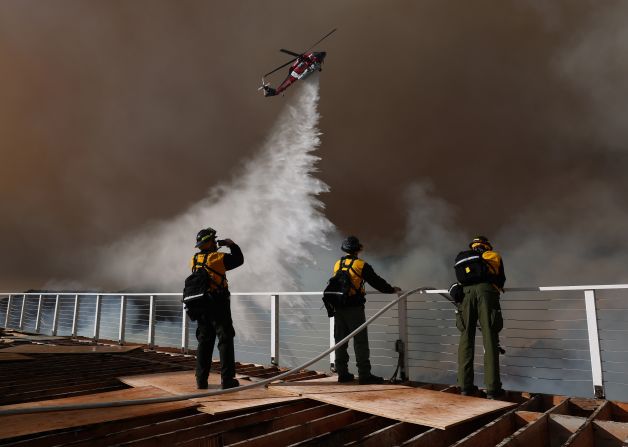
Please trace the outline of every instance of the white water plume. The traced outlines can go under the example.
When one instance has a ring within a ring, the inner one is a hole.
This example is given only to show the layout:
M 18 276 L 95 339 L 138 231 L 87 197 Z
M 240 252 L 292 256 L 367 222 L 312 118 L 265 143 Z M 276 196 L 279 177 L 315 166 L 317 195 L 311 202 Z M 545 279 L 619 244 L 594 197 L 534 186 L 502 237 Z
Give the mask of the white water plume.
M 299 284 L 298 266 L 316 264 L 311 250 L 327 247 L 327 237 L 334 227 L 321 211 L 323 206 L 316 196 L 328 190 L 328 186 L 312 176 L 319 158 L 311 153 L 319 146 L 318 113 L 319 85 L 317 76 L 313 76 L 292 91 L 284 109 L 259 152 L 232 181 L 212 188 L 206 198 L 193 206 L 183 214 L 168 221 L 153 224 L 122 240 L 105 250 L 95 273 L 100 284 L 126 289 L 168 291 L 180 291 L 189 270 L 189 261 L 194 251 L 195 234 L 202 228 L 210 226 L 217 230 L 219 238 L 231 238 L 243 249 L 245 265 L 228 274 L 231 291 L 275 291 L 298 290 Z

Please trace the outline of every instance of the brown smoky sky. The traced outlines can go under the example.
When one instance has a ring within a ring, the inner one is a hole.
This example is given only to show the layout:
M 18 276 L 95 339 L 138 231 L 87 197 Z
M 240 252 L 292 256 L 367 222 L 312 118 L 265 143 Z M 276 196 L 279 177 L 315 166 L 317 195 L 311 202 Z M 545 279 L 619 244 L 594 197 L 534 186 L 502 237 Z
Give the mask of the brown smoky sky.
M 6 0 L 0 3 L 0 248 L 0 284 L 3 289 L 37 288 L 53 277 L 80 278 L 86 262 L 81 253 L 110 243 L 148 223 L 174 216 L 206 196 L 208 188 L 231 179 L 260 146 L 286 98 L 264 98 L 256 91 L 262 74 L 288 60 L 279 48 L 301 51 L 334 27 L 339 31 L 316 48 L 329 52 L 320 79 L 321 146 L 318 176 L 332 188 L 323 198 L 327 216 L 344 233 L 356 233 L 384 252 L 400 245 L 408 226 L 407 188 L 416 183 L 432 185 L 430 191 L 453 209 L 453 224 L 465 234 L 503 235 L 503 242 L 515 248 L 518 238 L 542 227 L 559 233 L 577 223 L 577 238 L 602 239 L 599 250 L 625 248 L 625 205 L 628 129 L 628 81 L 626 3 L 621 1 L 444 0 L 378 1 L 160 1 Z M 268 80 L 278 84 L 286 72 L 282 70 Z

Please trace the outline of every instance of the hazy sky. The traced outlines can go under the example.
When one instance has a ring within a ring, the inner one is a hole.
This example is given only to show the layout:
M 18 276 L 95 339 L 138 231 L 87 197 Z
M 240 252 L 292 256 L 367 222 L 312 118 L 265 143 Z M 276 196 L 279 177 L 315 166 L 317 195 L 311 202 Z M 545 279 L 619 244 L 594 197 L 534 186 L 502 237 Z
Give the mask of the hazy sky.
M 415 184 L 431 184 L 431 193 L 450 207 L 454 226 L 465 234 L 501 235 L 503 244 L 516 251 L 518 239 L 533 245 L 532 234 L 542 235 L 542 253 L 564 248 L 551 246 L 554 235 L 570 232 L 570 243 L 584 243 L 583 257 L 625 254 L 628 147 L 627 4 L 623 2 L 502 0 L 469 2 L 461 0 L 266 2 L 162 1 L 3 0 L 0 4 L 0 247 L 0 289 L 40 288 L 51 277 L 81 277 L 83 253 L 112 243 L 148 223 L 172 217 L 205 197 L 210 187 L 229 180 L 261 146 L 287 98 L 264 98 L 256 91 L 262 74 L 289 59 L 279 48 L 301 51 L 335 26 L 339 31 L 317 48 L 329 52 L 320 79 L 321 147 L 318 177 L 332 188 L 322 196 L 328 218 L 344 233 L 356 233 L 383 252 L 395 250 L 405 238 L 409 215 L 406 192 Z M 283 70 L 269 80 L 278 85 L 285 74 Z

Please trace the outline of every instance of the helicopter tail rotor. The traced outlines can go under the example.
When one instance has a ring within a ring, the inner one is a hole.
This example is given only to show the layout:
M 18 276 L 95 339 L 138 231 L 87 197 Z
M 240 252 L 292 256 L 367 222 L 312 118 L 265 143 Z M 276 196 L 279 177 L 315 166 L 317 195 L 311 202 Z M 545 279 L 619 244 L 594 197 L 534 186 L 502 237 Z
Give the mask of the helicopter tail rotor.
M 265 78 L 262 78 L 262 82 L 260 88 L 259 86 L 258 90 L 263 90 L 264 96 L 266 97 L 271 96 L 275 96 L 276 92 L 274 88 L 270 87 L 270 84 L 265 82 Z

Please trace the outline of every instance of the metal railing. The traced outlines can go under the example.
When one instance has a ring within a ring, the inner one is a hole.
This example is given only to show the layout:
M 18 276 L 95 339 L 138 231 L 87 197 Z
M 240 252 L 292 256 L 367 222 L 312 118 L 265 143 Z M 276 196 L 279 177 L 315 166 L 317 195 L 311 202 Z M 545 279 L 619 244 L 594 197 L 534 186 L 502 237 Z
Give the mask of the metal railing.
M 628 289 L 628 284 L 604 285 L 510 288 L 501 300 L 505 324 L 500 338 L 507 352 L 500 360 L 502 380 L 507 389 L 585 396 L 608 397 L 628 401 L 628 360 L 628 329 L 624 329 L 628 314 L 628 308 L 619 292 Z M 196 348 L 195 327 L 184 314 L 180 293 L 124 293 L 44 292 L 38 293 L 0 293 L 0 325 L 33 333 L 114 340 L 121 344 L 132 343 L 179 348 L 184 353 Z M 322 292 L 271 292 L 267 293 L 232 293 L 232 312 L 237 334 L 236 352 L 237 360 L 286 366 L 294 366 L 333 346 L 333 319 L 328 319 L 321 305 Z M 402 340 L 401 375 L 412 380 L 441 383 L 454 383 L 457 364 L 457 332 L 453 305 L 442 296 L 447 290 L 422 290 L 402 300 L 369 326 L 372 365 L 377 374 L 390 374 L 397 364 L 396 340 Z M 389 296 L 371 292 L 366 307 L 367 318 L 391 300 Z M 481 338 L 477 338 L 476 355 L 476 381 L 480 383 L 483 375 Z M 328 366 L 322 362 L 313 366 L 325 370 Z M 334 352 L 328 359 L 333 371 Z

